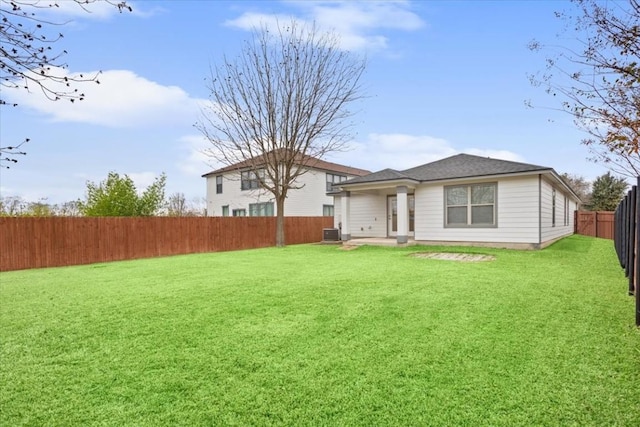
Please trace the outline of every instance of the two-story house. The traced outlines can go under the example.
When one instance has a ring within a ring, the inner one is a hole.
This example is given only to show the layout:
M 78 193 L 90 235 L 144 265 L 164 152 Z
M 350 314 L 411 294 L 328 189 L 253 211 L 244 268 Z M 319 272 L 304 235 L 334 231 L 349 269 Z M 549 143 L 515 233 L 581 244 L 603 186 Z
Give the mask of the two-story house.
M 202 175 L 207 181 L 207 216 L 276 216 L 276 206 L 273 194 L 260 188 L 260 180 L 258 175 L 265 172 L 259 169 L 255 171 L 250 169 L 250 161 L 243 161 Z M 304 162 L 306 171 L 297 178 L 295 184 L 299 189 L 289 190 L 284 209 L 286 216 L 334 216 L 334 199 L 331 193 L 334 189 L 334 185 L 352 178 L 367 175 L 370 171 L 342 165 L 307 156 Z

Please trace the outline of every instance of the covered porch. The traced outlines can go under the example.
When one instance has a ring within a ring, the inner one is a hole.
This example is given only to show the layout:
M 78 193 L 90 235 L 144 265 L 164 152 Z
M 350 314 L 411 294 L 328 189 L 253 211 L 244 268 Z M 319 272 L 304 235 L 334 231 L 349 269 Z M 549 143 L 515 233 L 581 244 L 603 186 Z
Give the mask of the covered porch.
M 339 215 L 339 227 L 341 231 L 341 240 L 350 245 L 359 245 L 370 244 L 395 246 L 400 245 L 406 246 L 414 239 L 415 219 L 415 188 L 417 183 L 412 180 L 404 179 L 397 179 L 392 182 L 358 183 L 342 185 L 340 193 L 334 195 Z

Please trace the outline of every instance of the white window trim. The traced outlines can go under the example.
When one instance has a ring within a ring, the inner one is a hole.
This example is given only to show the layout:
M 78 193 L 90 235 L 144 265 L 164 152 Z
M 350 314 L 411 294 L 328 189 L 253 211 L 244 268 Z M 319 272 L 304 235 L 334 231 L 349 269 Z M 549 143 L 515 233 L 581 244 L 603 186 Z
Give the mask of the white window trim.
M 273 202 L 259 202 L 257 203 L 253 203 L 249 204 L 248 209 L 248 216 L 258 217 L 263 216 L 274 216 L 275 214 L 275 207 Z M 271 207 L 271 211 L 272 211 L 270 215 L 253 215 L 255 209 L 259 212 L 258 213 L 262 210 L 261 207 L 264 207 L 265 214 L 267 210 L 266 208 L 269 204 Z
M 261 183 L 265 181 L 265 169 L 259 169 L 255 171 L 251 170 L 241 171 L 240 176 L 241 187 L 241 191 L 247 191 L 260 189 L 262 187 Z M 249 176 L 249 178 L 245 178 L 245 176 Z
M 326 191 L 333 191 L 333 186 L 336 184 L 347 180 L 348 178 L 347 176 L 338 174 L 336 173 L 331 173 L 327 172 L 326 175 Z
M 498 228 L 498 182 L 478 182 L 476 183 L 444 186 L 443 196 L 444 212 L 444 228 Z M 486 206 L 490 204 L 471 204 L 471 187 L 476 186 L 477 185 L 492 185 L 494 189 L 493 216 L 493 224 L 471 224 L 472 216 L 472 207 L 477 206 Z M 452 205 L 455 206 L 467 206 L 467 224 L 448 224 L 448 215 L 447 194 L 448 189 L 454 188 L 458 188 L 461 187 L 467 187 L 467 205 Z

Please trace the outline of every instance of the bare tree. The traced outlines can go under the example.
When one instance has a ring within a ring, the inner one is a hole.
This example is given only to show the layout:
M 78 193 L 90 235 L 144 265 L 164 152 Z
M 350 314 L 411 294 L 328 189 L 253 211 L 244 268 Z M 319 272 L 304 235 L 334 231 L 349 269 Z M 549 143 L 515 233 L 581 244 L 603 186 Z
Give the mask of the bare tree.
M 1 167 L 9 169 L 11 164 L 14 164 L 18 162 L 16 156 L 26 155 L 26 151 L 22 151 L 22 145 L 28 142 L 29 140 L 28 138 L 15 146 L 8 146 L 4 147 L 0 146 L 0 163 Z
M 560 176 L 571 189 L 578 195 L 582 202 L 582 204 L 588 204 L 590 200 L 591 194 L 591 188 L 592 184 L 586 179 L 583 176 L 574 174 L 562 173 Z
M 201 216 L 206 209 L 201 207 L 201 199 L 193 199 L 191 202 L 186 199 L 184 193 L 177 192 L 170 195 L 167 200 L 166 209 L 167 216 L 177 216 L 182 217 L 189 216 L 187 217 Z
M 611 2 L 599 2 L 595 0 L 573 0 L 578 9 L 576 14 L 563 12 L 555 14 L 565 22 L 572 38 L 577 37 L 578 49 L 572 49 L 565 46 L 543 45 L 535 41 L 528 46 L 535 51 L 543 50 L 551 54 L 546 60 L 546 71 L 530 76 L 533 85 L 543 86 L 548 93 L 561 99 L 561 109 L 572 115 L 577 126 L 588 133 L 589 137 L 583 140 L 593 154 L 592 161 L 603 164 L 616 173 L 634 177 L 640 175 L 640 27 L 640 0 L 627 0 Z
M 54 214 L 57 216 L 74 217 L 81 216 L 81 201 L 76 200 L 74 201 L 70 201 L 64 202 L 58 205 L 54 205 L 53 208 Z
M 0 198 L 0 216 L 19 216 L 23 215 L 27 208 L 27 204 L 21 197 L 17 196 L 9 196 Z
M 324 157 L 327 153 L 344 149 L 351 135 L 353 112 L 347 108 L 350 103 L 362 98 L 360 80 L 365 68 L 365 61 L 340 48 L 336 34 L 320 32 L 315 26 L 306 26 L 293 21 L 287 25 L 279 25 L 273 33 L 265 26 L 255 30 L 252 39 L 246 42 L 241 55 L 233 60 L 225 58 L 222 65 L 212 69 L 209 85 L 212 103 L 210 107 L 203 109 L 201 121 L 195 125 L 213 145 L 207 152 L 217 163 L 228 166 L 240 163 L 251 172 L 262 190 L 272 194 L 275 200 L 277 217 L 276 244 L 282 247 L 285 243 L 284 216 L 284 203 L 290 190 L 302 188 L 297 181 L 314 159 Z
M 45 97 L 53 101 L 66 99 L 72 102 L 83 100 L 85 95 L 75 87 L 75 83 L 92 82 L 99 83 L 97 75 L 89 76 L 81 75 L 69 76 L 59 71 L 67 69 L 67 65 L 62 58 L 68 51 L 58 47 L 63 35 L 56 29 L 66 24 L 62 22 L 53 22 L 43 18 L 41 13 L 47 9 L 58 8 L 59 4 L 55 1 L 11 0 L 0 0 L 0 87 L 20 89 L 28 91 L 39 89 Z M 26 154 L 18 148 L 28 139 L 19 144 L 0 143 L 0 157 L 2 166 L 8 168 L 10 164 L 18 162 L 16 156 Z M 102 0 L 71 0 L 89 13 L 88 6 L 92 3 L 104 1 L 112 5 L 120 11 L 133 10 L 125 1 Z M 14 107 L 18 104 L 9 104 L 0 96 L 0 106 L 10 105 Z

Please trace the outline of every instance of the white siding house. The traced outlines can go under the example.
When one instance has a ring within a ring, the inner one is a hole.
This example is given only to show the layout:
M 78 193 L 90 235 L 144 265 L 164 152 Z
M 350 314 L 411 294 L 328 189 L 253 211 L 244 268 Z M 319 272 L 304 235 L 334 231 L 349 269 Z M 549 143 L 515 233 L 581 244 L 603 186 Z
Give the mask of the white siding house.
M 277 214 L 276 205 L 273 194 L 261 189 L 253 171 L 247 166 L 249 162 L 242 162 L 202 175 L 206 178 L 207 194 L 207 216 L 273 216 Z M 285 216 L 333 216 L 335 211 L 334 206 L 334 197 L 330 194 L 332 186 L 336 183 L 368 174 L 368 171 L 328 162 L 313 158 L 305 158 L 305 173 L 299 176 L 295 183 L 300 189 L 290 190 L 284 206 Z
M 581 201 L 552 168 L 461 154 L 404 171 L 388 169 L 340 183 L 341 194 L 336 195 L 336 206 L 340 206 L 340 213 L 335 215 L 335 227 L 341 227 L 343 240 L 372 237 L 379 238 L 395 238 L 401 245 L 411 240 L 419 243 L 466 244 L 529 248 L 542 248 L 562 237 L 572 234 L 574 229 L 574 213 Z

